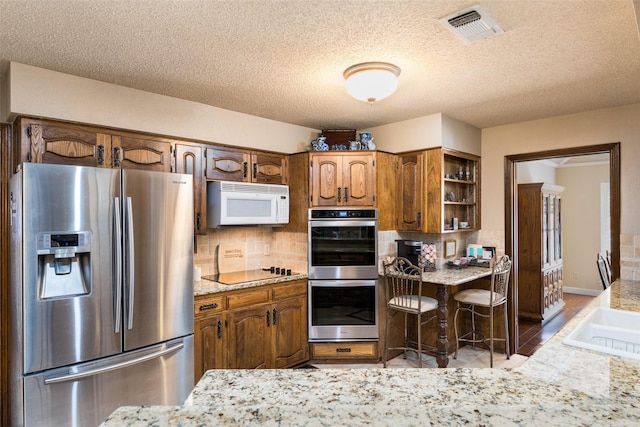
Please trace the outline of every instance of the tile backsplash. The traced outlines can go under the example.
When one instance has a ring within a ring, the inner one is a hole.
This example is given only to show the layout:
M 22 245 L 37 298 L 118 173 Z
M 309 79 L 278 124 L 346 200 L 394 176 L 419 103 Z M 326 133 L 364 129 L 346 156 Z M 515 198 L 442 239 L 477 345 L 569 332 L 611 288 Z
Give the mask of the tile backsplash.
M 254 227 L 239 227 L 216 229 L 209 229 L 207 234 L 196 238 L 197 250 L 194 256 L 194 264 L 202 269 L 202 275 L 217 274 L 217 248 L 220 243 L 247 242 L 248 269 L 256 269 L 274 266 L 283 266 L 297 272 L 306 273 L 308 246 L 306 232 L 298 233 L 282 231 L 277 227 L 258 226 Z M 412 232 L 382 231 L 378 233 L 379 272 L 383 261 L 388 256 L 395 256 L 397 249 L 395 240 L 400 239 L 417 240 L 436 244 L 437 258 L 437 265 L 441 266 L 446 260 L 444 256 L 444 246 L 447 241 L 456 241 L 456 257 L 464 256 L 467 244 L 472 243 L 480 243 L 487 246 L 495 246 L 498 254 L 504 253 L 504 231 L 497 231 L 482 230 L 477 232 L 448 234 L 444 235 Z M 622 279 L 633 280 L 640 280 L 640 235 L 624 234 L 621 237 L 621 255 L 620 266 Z
M 218 274 L 217 257 L 217 248 L 220 243 L 232 243 L 245 242 L 247 253 L 247 269 L 258 269 L 273 266 L 290 268 L 296 272 L 307 273 L 307 234 L 281 231 L 276 227 L 261 226 L 253 227 L 238 227 L 214 229 L 208 229 L 208 235 L 196 236 L 196 250 L 194 254 L 194 266 L 202 268 L 202 275 Z
M 620 239 L 620 278 L 627 280 L 640 280 L 640 235 L 626 234 L 621 234 Z
M 194 265 L 201 268 L 203 275 L 209 275 L 218 273 L 217 259 L 217 248 L 220 243 L 230 243 L 245 242 L 247 253 L 247 269 L 258 269 L 273 266 L 283 266 L 297 272 L 306 273 L 308 268 L 307 261 L 308 247 L 307 232 L 296 233 L 283 231 L 277 227 L 261 226 L 254 227 L 235 227 L 215 229 L 209 229 L 207 235 L 197 236 L 196 241 L 197 249 L 194 255 Z M 498 253 L 504 252 L 502 234 L 496 235 L 481 232 L 469 233 L 455 233 L 446 235 L 409 232 L 379 231 L 378 238 L 379 272 L 382 272 L 382 262 L 387 256 L 396 256 L 397 246 L 395 240 L 400 239 L 417 240 L 436 244 L 437 258 L 437 265 L 441 266 L 446 260 L 444 256 L 444 246 L 446 241 L 456 241 L 456 257 L 464 256 L 467 244 L 481 242 L 485 245 L 496 246 Z

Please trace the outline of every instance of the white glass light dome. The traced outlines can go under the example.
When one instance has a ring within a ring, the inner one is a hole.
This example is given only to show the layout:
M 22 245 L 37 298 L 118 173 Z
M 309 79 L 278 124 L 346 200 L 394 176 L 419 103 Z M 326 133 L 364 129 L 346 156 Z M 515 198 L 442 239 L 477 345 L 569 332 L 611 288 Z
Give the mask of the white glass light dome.
M 351 66 L 344 71 L 343 75 L 346 80 L 346 91 L 353 97 L 359 100 L 372 103 L 383 99 L 394 93 L 397 88 L 397 78 L 400 73 L 400 68 L 390 63 L 378 62 L 368 62 Z

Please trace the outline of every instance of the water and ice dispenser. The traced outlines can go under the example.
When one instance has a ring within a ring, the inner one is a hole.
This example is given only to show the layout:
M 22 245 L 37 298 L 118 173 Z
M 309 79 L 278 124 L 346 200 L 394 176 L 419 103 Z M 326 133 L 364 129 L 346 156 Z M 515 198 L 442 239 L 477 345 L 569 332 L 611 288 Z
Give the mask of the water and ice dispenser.
M 40 299 L 72 297 L 91 293 L 91 232 L 83 231 L 70 233 L 46 232 L 37 234 L 38 274 L 38 291 Z

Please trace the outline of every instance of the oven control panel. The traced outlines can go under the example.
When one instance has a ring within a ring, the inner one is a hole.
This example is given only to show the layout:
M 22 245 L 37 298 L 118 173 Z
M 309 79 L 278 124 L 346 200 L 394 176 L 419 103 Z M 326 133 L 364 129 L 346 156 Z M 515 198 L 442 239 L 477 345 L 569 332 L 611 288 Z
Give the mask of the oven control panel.
M 377 209 L 352 209 L 311 209 L 309 212 L 309 219 L 377 219 Z

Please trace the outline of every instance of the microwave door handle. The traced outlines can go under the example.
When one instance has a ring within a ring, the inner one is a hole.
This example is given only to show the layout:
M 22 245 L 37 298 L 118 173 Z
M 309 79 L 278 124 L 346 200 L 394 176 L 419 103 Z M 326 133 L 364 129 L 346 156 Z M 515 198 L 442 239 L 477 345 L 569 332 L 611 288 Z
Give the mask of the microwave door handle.
M 118 197 L 113 197 L 113 221 L 112 252 L 114 259 L 114 270 L 115 280 L 113 280 L 115 287 L 114 292 L 115 296 L 113 301 L 114 311 L 114 318 L 115 324 L 114 331 L 116 334 L 120 332 L 122 312 L 121 314 L 122 306 L 122 233 L 121 210 L 120 201 Z
M 134 249 L 133 226 L 133 221 L 132 202 L 131 197 L 127 197 L 126 202 L 126 225 L 125 236 L 127 248 L 126 257 L 127 266 L 128 296 L 128 304 L 127 327 L 129 330 L 133 328 L 134 296 L 134 266 L 135 262 Z

